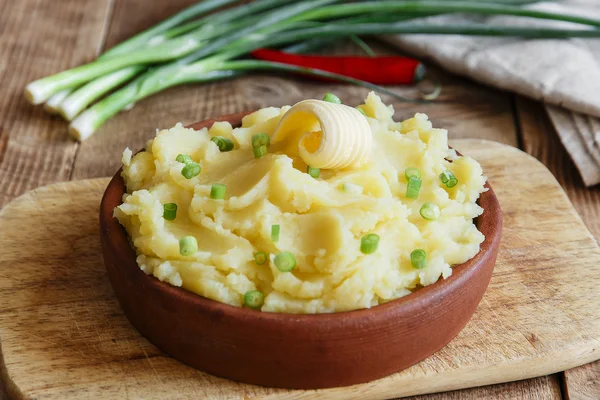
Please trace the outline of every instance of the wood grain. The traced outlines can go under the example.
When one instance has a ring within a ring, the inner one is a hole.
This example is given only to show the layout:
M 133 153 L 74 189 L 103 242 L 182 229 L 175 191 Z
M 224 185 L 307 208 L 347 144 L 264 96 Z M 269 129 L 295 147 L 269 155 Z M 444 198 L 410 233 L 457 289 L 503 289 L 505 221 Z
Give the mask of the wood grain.
M 590 188 L 585 187 L 578 173 L 576 168 L 561 144 L 541 104 L 518 96 L 517 101 L 518 118 L 522 135 L 523 150 L 536 158 L 546 165 L 559 182 L 567 194 L 588 228 L 600 242 L 600 185 Z
M 363 385 L 319 391 L 287 391 L 237 384 L 210 376 L 182 365 L 162 354 L 134 330 L 120 312 L 107 281 L 100 255 L 97 234 L 98 201 L 107 179 L 60 184 L 31 192 L 7 206 L 0 214 L 0 297 L 0 333 L 5 364 L 4 379 L 10 381 L 9 390 L 19 397 L 47 399 L 135 397 L 140 398 L 274 398 L 373 399 L 489 384 L 547 374 L 597 359 L 600 333 L 600 300 L 597 296 L 597 278 L 600 273 L 600 250 L 550 173 L 538 162 L 516 149 L 491 142 L 459 139 L 453 143 L 456 148 L 479 159 L 494 186 L 503 208 L 505 223 L 503 245 L 489 289 L 470 323 L 448 346 L 416 366 L 386 378 Z M 538 381 L 544 393 L 556 393 L 556 387 L 549 382 Z M 512 179 L 518 172 L 530 177 L 530 181 Z M 507 388 L 511 396 L 520 394 L 518 385 Z M 579 260 L 576 269 L 569 262 L 576 254 Z M 27 229 L 33 219 L 38 226 Z M 527 198 L 527 207 L 523 207 L 522 198 Z M 22 243 L 36 243 L 33 248 Z
M 0 16 L 0 86 L 3 92 L 0 101 L 0 206 L 27 190 L 49 183 L 69 179 L 77 144 L 68 140 L 64 121 L 50 117 L 39 107 L 33 107 L 26 102 L 22 94 L 25 84 L 33 80 L 89 60 L 96 55 L 103 40 L 106 21 L 110 8 L 110 0 L 63 0 L 58 8 L 56 2 L 40 0 L 22 1 L 2 1 Z
M 518 96 L 516 102 L 519 122 L 523 140 L 523 149 L 538 159 L 547 166 L 560 183 L 588 228 L 598 241 L 600 241 L 600 186 L 589 188 L 585 187 L 575 167 L 558 138 L 541 104 Z M 574 400 L 584 400 L 600 399 L 600 361 L 564 372 L 564 378 L 567 398 Z
M 572 400 L 596 400 L 600 398 L 600 362 L 597 362 L 581 366 L 564 372 L 565 376 L 565 384 L 567 391 L 567 399 Z
M 406 400 L 463 400 L 498 399 L 511 400 L 516 399 L 549 400 L 558 400 L 562 399 L 562 395 L 559 382 L 555 375 L 551 375 L 533 379 L 525 380 L 462 390 L 449 392 L 404 398 Z
M 78 156 L 76 166 L 74 160 L 78 146 L 67 139 L 65 122 L 25 103 L 21 95 L 25 83 L 34 79 L 89 60 L 99 50 L 105 35 L 108 47 L 159 20 L 167 13 L 174 12 L 196 0 L 175 0 L 167 2 L 153 2 L 150 7 L 145 0 L 63 0 L 56 2 L 41 0 L 22 0 L 18 1 L 0 1 L 0 86 L 4 92 L 0 99 L 0 206 L 27 190 L 47 183 L 69 179 L 70 175 L 76 178 L 108 175 L 114 171 L 124 147 L 140 148 L 156 127 L 165 127 L 177 121 L 188 122 L 219 114 L 253 108 L 262 104 L 285 104 L 302 97 L 303 93 L 319 95 L 328 90 L 336 91 L 348 102 L 358 102 L 364 94 L 360 89 L 344 86 L 307 82 L 298 79 L 261 76 L 258 81 L 248 77 L 232 82 L 173 89 L 140 103 L 129 113 L 123 113 L 102 129 L 103 138 L 90 142 Z M 431 75 L 444 84 L 441 98 L 425 110 L 437 125 L 450 127 L 450 135 L 454 137 L 484 137 L 515 145 L 517 141 L 509 95 L 433 69 Z M 587 209 L 599 204 L 597 196 L 588 196 L 580 186 L 576 197 L 569 193 L 577 208 L 587 216 L 584 220 L 597 236 L 599 215 Z M 539 398 L 538 386 L 547 379 L 523 381 L 519 386 L 506 385 L 505 398 Z M 489 399 L 494 387 L 437 395 L 435 399 L 466 398 Z M 544 123 L 536 133 L 541 145 L 557 147 L 558 141 L 552 135 L 552 128 Z M 520 114 L 534 121 L 545 118 L 541 107 L 519 108 Z M 422 109 L 418 106 L 396 104 L 397 109 L 407 113 Z M 562 167 L 553 165 L 554 156 L 542 160 L 554 170 Z M 407 95 L 415 94 L 414 90 L 402 88 Z M 349 51 L 343 48 L 327 50 Z

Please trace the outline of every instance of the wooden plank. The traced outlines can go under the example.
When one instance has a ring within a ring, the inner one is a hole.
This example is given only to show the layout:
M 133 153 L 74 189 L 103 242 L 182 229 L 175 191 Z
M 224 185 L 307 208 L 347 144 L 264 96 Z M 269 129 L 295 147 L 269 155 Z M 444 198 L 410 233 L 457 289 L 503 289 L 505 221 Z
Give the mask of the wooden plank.
M 402 400 L 482 400 L 497 399 L 558 400 L 562 399 L 559 379 L 556 374 L 532 379 L 488 386 L 477 388 L 466 389 L 458 391 L 432 394 L 405 398 Z
M 69 178 L 77 144 L 67 139 L 66 124 L 59 119 L 50 117 L 41 108 L 29 105 L 22 94 L 24 87 L 28 82 L 79 64 L 92 58 L 97 52 L 103 40 L 104 27 L 110 8 L 111 0 L 64 0 L 59 3 L 41 0 L 1 1 L 0 20 L 0 86 L 3 92 L 0 101 L 0 207 L 12 198 L 34 187 Z
M 561 144 L 547 116 L 542 104 L 522 97 L 517 97 L 516 102 L 519 122 L 522 135 L 522 142 L 523 150 L 535 157 L 548 167 L 559 182 L 592 234 L 600 241 L 600 186 L 586 188 L 583 184 L 576 168 Z
M 565 383 L 567 399 L 570 400 L 596 400 L 600 399 L 600 361 L 582 366 L 564 372 L 565 376 Z
M 547 166 L 558 180 L 586 225 L 598 241 L 600 241 L 600 186 L 589 188 L 585 187 L 573 163 L 561 144 L 554 129 L 549 120 L 546 113 L 541 104 L 518 96 L 516 102 L 518 115 L 523 141 L 523 150 L 534 156 Z M 586 399 L 593 400 L 600 399 L 600 361 L 564 372 L 566 391 L 569 399 Z
M 509 146 L 478 140 L 458 140 L 453 142 L 456 148 L 480 160 L 503 206 L 505 228 L 502 247 L 490 286 L 472 320 L 451 343 L 421 363 L 394 375 L 362 385 L 311 392 L 278 390 L 235 383 L 196 371 L 167 357 L 138 334 L 124 318 L 110 289 L 100 255 L 96 223 L 99 197 L 107 183 L 106 179 L 63 183 L 31 192 L 6 208 L 0 215 L 0 290 L 0 331 L 7 374 L 26 396 L 45 399 L 94 398 L 207 398 L 225 399 L 249 397 L 268 398 L 377 399 L 442 391 L 514 380 L 551 373 L 598 358 L 597 338 L 600 333 L 600 305 L 596 292 L 600 266 L 600 251 L 551 174 L 536 160 Z M 462 394 L 450 393 L 447 398 L 505 392 L 507 398 L 540 398 L 540 393 L 556 393 L 556 382 L 546 382 L 542 379 L 532 383 L 551 386 L 544 388 L 518 384 Z M 568 263 L 577 255 L 580 268 L 574 269 Z M 39 222 L 34 229 L 26 229 L 32 219 Z M 36 242 L 33 248 L 19 245 L 25 241 Z M 531 181 L 513 179 L 520 174 L 530 177 Z
M 108 8 L 108 1 L 93 4 L 73 1 L 45 5 L 59 18 L 50 30 L 43 28 L 37 23 L 20 23 L 27 14 L 41 7 L 47 12 L 42 0 L 36 1 L 2 2 L 0 16 L 0 60 L 6 60 L 9 53 L 5 41 L 9 37 L 6 33 L 12 30 L 20 32 L 10 39 L 19 38 L 18 45 L 28 47 L 45 40 L 44 49 L 63 49 L 62 57 L 46 58 L 41 66 L 27 76 L 19 75 L 17 83 L 13 82 L 9 93 L 16 94 L 0 98 L 0 116 L 4 122 L 0 129 L 0 205 L 27 189 L 56 180 L 67 179 L 71 172 L 70 168 L 77 146 L 66 140 L 65 123 L 55 118 L 50 118 L 38 108 L 34 109 L 25 103 L 20 95 L 24 83 L 36 78 L 88 60 L 89 56 L 85 43 L 97 39 L 97 20 Z M 456 82 L 458 105 L 440 103 L 428 106 L 427 113 L 441 125 L 450 127 L 452 137 L 478 136 L 491 138 L 508 143 L 516 143 L 514 130 L 508 129 L 511 117 L 506 112 L 508 108 L 505 94 L 497 92 L 490 98 L 498 104 L 488 107 L 480 98 L 491 92 L 481 86 L 451 78 L 444 85 L 441 100 L 451 104 L 452 82 Z M 176 11 L 194 0 L 180 0 L 169 2 L 159 2 L 150 7 L 140 1 L 116 1 L 114 14 L 120 16 L 119 30 L 110 35 L 107 41 L 109 46 L 158 21 L 164 16 Z M 190 121 L 219 113 L 254 108 L 250 102 L 237 98 L 238 105 L 231 106 L 227 103 L 229 94 L 238 90 L 240 83 L 234 83 L 219 90 L 217 85 L 192 89 L 207 92 L 207 96 L 198 96 L 192 92 L 191 101 L 201 101 L 201 107 L 194 118 L 185 112 L 190 107 L 181 95 L 173 88 L 173 97 L 182 98 L 182 118 L 172 117 L 173 121 Z M 118 162 L 120 150 L 126 145 L 135 148 L 131 143 L 137 143 L 140 148 L 146 137 L 152 136 L 155 124 L 148 124 L 148 130 L 139 129 L 132 134 L 135 139 L 127 138 L 131 125 L 121 124 L 113 126 L 121 132 L 119 137 L 124 138 L 112 147 L 119 151 L 99 152 L 97 166 L 103 167 L 102 156 L 114 157 L 110 168 L 101 169 L 75 170 L 73 175 L 77 177 L 109 174 Z M 20 152 L 6 164 L 3 160 L 9 146 L 9 130 L 14 133 L 10 145 L 10 155 L 16 155 L 14 137 L 18 138 L 32 150 L 44 146 L 45 152 L 42 158 L 37 151 Z M 157 105 L 135 115 L 142 118 L 164 110 L 157 122 L 167 121 L 173 109 L 165 109 L 164 102 L 157 101 Z M 11 70 L 23 73 L 30 69 L 27 64 L 38 51 L 37 47 L 29 50 L 19 60 L 26 60 L 16 66 L 11 58 Z M 22 154 L 37 159 L 39 163 L 29 169 L 29 161 L 12 169 L 8 169 Z M 325 90 L 319 84 L 299 82 L 297 90 L 303 99 L 304 85 L 319 95 Z M 5 91 L 7 81 L 5 73 L 7 65 L 0 63 L 0 83 Z M 74 12 L 82 18 L 77 28 L 70 16 Z M 67 35 L 74 32 L 84 32 L 75 40 L 68 40 Z M 42 130 L 42 135 L 31 135 L 32 125 Z M 455 123 L 457 115 L 468 118 L 468 123 Z M 64 49 L 74 41 L 80 52 Z M 271 82 L 269 78 L 265 78 L 265 84 L 274 88 L 280 81 Z M 205 97 L 215 100 L 216 105 L 205 103 Z M 6 115 L 15 118 L 18 124 L 7 120 Z M 333 86 L 334 91 L 343 91 L 345 87 Z M 364 92 L 360 92 L 354 98 L 359 101 Z M 51 158 L 48 153 L 62 156 Z M 257 90 L 257 85 L 253 82 L 252 90 Z M 91 7 L 94 11 L 93 16 L 88 12 Z M 64 17 L 71 22 L 65 25 Z M 406 112 L 411 112 L 409 104 Z M 75 2 L 79 8 L 73 8 Z M 64 35 L 54 39 L 60 33 Z M 23 30 L 23 26 L 31 28 Z

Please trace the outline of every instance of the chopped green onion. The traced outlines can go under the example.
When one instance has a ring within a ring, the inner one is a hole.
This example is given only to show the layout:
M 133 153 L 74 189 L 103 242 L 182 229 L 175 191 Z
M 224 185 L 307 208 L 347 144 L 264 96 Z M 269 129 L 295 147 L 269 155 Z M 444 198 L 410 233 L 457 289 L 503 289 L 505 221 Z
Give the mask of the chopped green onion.
M 250 308 L 255 309 L 257 309 L 261 307 L 264 303 L 264 294 L 261 292 L 257 290 L 251 290 L 253 291 L 249 291 L 244 294 L 244 304 Z
M 252 147 L 256 149 L 257 148 L 264 146 L 270 146 L 270 137 L 268 134 L 264 133 L 260 133 L 252 136 Z
M 201 172 L 201 165 L 192 161 L 188 163 L 182 168 L 181 173 L 186 179 L 190 179 L 196 176 Z
M 408 183 L 406 193 L 406 197 L 410 198 L 415 199 L 418 197 L 422 182 L 420 178 L 411 177 L 408 181 Z
M 212 184 L 211 188 L 210 197 L 213 199 L 218 199 L 216 200 L 224 199 L 225 197 L 226 189 L 226 185 L 218 183 L 214 184 Z
M 164 204 L 163 209 L 163 217 L 165 220 L 169 220 L 171 221 L 175 219 L 176 218 L 177 210 L 177 204 L 173 203 L 167 203 L 169 204 Z
M 280 225 L 272 225 L 271 228 L 271 239 L 273 242 L 277 242 L 279 240 L 280 230 Z
M 440 214 L 440 208 L 436 205 L 432 203 L 428 202 L 425 202 L 420 209 L 420 214 L 424 219 L 429 220 L 437 220 Z
M 179 242 L 180 254 L 184 256 L 189 256 L 195 254 L 198 250 L 198 246 L 196 238 L 193 236 L 185 236 L 180 239 Z
M 267 254 L 264 252 L 256 252 L 258 253 L 254 253 L 254 258 L 257 265 L 263 265 L 267 260 Z
M 359 185 L 348 182 L 344 182 L 342 186 L 342 190 L 347 193 L 357 195 L 361 195 L 363 192 L 363 187 Z
M 334 94 L 329 92 L 324 95 L 323 100 L 324 101 L 336 104 L 342 104 L 342 102 L 339 97 Z
M 296 265 L 296 261 L 294 257 L 291 253 L 287 252 L 281 252 L 275 256 L 274 263 L 278 270 L 282 272 L 289 272 L 294 269 Z
M 422 269 L 426 267 L 427 265 L 427 258 L 426 253 L 424 250 L 420 249 L 416 249 L 410 254 L 411 262 L 412 266 L 416 269 Z
M 267 147 L 266 145 L 262 145 L 264 146 L 257 147 L 253 149 L 254 155 L 255 158 L 258 159 L 263 157 L 267 152 Z
M 192 158 L 188 155 L 183 154 L 179 154 L 176 158 L 176 161 L 185 164 L 191 163 L 193 162 Z
M 316 179 L 319 178 L 320 174 L 320 169 L 318 168 L 314 168 L 310 166 L 308 166 L 307 169 L 307 173 L 312 177 Z
M 412 168 L 407 168 L 405 171 L 405 176 L 407 181 L 409 181 L 411 177 L 413 177 L 419 179 L 421 178 L 421 174 L 419 169 L 411 167 Z
M 356 108 L 359 112 L 365 116 L 367 116 L 366 112 L 361 108 L 357 107 Z
M 452 188 L 453 187 L 458 183 L 458 179 L 455 176 L 451 171 L 446 170 L 440 174 L 440 179 L 443 184 L 448 188 Z
M 377 251 L 380 238 L 377 234 L 370 233 L 361 238 L 361 242 L 360 251 L 365 254 L 371 254 Z
M 227 152 L 231 151 L 234 147 L 233 141 L 227 138 L 220 136 L 216 136 L 211 138 L 211 142 L 215 143 L 221 152 Z

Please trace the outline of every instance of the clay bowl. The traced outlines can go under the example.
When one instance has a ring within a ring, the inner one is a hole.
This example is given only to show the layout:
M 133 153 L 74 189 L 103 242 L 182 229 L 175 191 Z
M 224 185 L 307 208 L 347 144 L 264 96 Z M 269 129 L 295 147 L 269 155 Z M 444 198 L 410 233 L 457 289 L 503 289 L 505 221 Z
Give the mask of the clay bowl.
M 127 233 L 113 216 L 113 209 L 120 204 L 125 188 L 119 171 L 110 182 L 102 199 L 100 214 L 101 236 L 104 259 L 109 278 L 117 298 L 126 316 L 137 330 L 160 349 L 181 362 L 211 374 L 236 381 L 273 387 L 311 389 L 350 385 L 374 380 L 404 369 L 431 355 L 452 340 L 470 320 L 489 283 L 499 248 L 502 222 L 500 206 L 492 188 L 482 194 L 479 203 L 486 210 L 476 223 L 486 238 L 479 253 L 471 260 L 454 268 L 451 277 L 416 291 L 410 295 L 370 309 L 330 314 L 304 315 L 266 313 L 219 303 L 165 283 L 143 273 L 136 264 L 136 253 L 129 243 Z M 193 124 L 194 129 L 209 127 L 217 120 L 227 121 L 238 127 L 245 112 Z

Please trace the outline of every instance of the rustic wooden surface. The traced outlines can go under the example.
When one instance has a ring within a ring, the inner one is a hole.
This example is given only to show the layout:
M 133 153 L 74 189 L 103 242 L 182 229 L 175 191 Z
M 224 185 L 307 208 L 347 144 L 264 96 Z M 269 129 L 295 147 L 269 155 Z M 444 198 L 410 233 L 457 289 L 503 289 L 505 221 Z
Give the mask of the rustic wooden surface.
M 188 367 L 166 356 L 147 341 L 127 322 L 112 293 L 105 271 L 99 246 L 97 221 L 99 200 L 108 182 L 107 178 L 60 183 L 32 191 L 11 202 L 0 214 L 0 287 L 5 288 L 0 293 L 0 330 L 4 367 L 1 372 L 14 398 L 62 399 L 131 397 L 148 399 L 211 398 L 222 400 L 244 398 L 319 399 L 381 399 L 511 381 L 552 373 L 600 358 L 600 298 L 596 295 L 600 273 L 600 249 L 551 173 L 534 158 L 510 146 L 478 139 L 459 139 L 452 142 L 454 147 L 480 161 L 503 207 L 504 227 L 503 239 L 492 281 L 472 320 L 452 342 L 428 359 L 397 374 L 361 385 L 316 391 L 294 391 L 245 385 L 214 377 Z M 520 172 L 530 179 L 513 180 Z M 577 257 L 577 266 L 570 265 Z
M 89 60 L 97 53 L 189 4 L 194 0 L 174 0 L 167 2 L 154 2 L 150 8 L 144 0 L 63 0 L 56 2 L 41 0 L 0 1 L 0 113 L 0 207 L 27 190 L 52 182 L 108 175 L 115 170 L 123 147 L 140 148 L 157 127 L 167 127 L 178 121 L 191 122 L 208 116 L 247 109 L 269 104 L 279 105 L 332 90 L 341 95 L 348 104 L 356 103 L 366 94 L 364 90 L 344 86 L 305 82 L 293 78 L 246 77 L 230 82 L 173 89 L 142 102 L 129 112 L 120 115 L 104 126 L 98 134 L 82 145 L 69 141 L 63 121 L 27 104 L 21 94 L 25 84 L 34 79 Z M 600 238 L 600 188 L 585 189 L 540 105 L 510 94 L 490 89 L 461 78 L 435 71 L 429 75 L 443 83 L 443 91 L 438 101 L 425 107 L 406 104 L 395 104 L 399 117 L 423 110 L 440 126 L 448 127 L 452 137 L 474 137 L 491 139 L 519 147 L 541 160 L 556 176 L 586 224 L 596 238 Z M 420 397 L 419 400 L 512 398 L 519 399 L 600 399 L 600 361 L 587 366 L 537 379 Z M 393 88 L 408 94 L 416 94 L 414 89 Z

